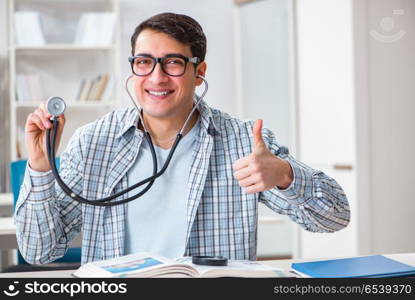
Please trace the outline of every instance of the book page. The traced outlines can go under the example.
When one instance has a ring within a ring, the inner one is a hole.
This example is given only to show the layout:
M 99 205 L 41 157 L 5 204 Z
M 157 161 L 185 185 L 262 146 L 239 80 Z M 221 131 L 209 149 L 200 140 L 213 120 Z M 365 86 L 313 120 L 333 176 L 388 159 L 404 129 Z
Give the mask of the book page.
M 197 265 L 192 263 L 192 258 L 190 257 L 177 258 L 176 261 L 182 263 L 190 265 L 194 268 L 200 273 L 200 277 L 292 277 L 289 272 L 284 270 L 280 268 L 273 267 L 262 264 L 256 261 L 242 260 L 228 260 L 228 266 L 211 266 Z
M 108 272 L 115 274 L 119 273 L 136 272 L 145 270 L 151 267 L 159 265 L 159 266 L 163 264 L 162 262 L 152 257 L 141 257 L 143 258 L 138 258 L 130 261 L 124 262 L 111 263 L 107 265 L 101 266 L 101 268 Z
M 94 262 L 83 265 L 74 273 L 74 276 L 81 277 L 125 277 L 134 274 L 143 274 L 157 268 L 167 265 L 175 264 L 175 262 L 163 257 L 147 254 L 149 253 L 141 252 L 112 259 Z

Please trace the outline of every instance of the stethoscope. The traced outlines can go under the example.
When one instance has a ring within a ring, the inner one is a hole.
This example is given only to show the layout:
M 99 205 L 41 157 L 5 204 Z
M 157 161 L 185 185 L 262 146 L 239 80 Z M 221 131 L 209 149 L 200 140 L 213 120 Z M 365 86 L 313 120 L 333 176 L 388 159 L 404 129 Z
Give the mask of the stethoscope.
M 157 158 L 153 143 L 152 144 L 151 136 L 145 125 L 142 114 L 142 109 L 140 110 L 133 98 L 128 88 L 128 83 L 133 75 L 131 75 L 126 79 L 125 86 L 126 91 L 137 110 L 141 123 L 144 129 L 144 136 L 150 147 L 153 163 L 153 175 L 131 186 L 126 189 L 111 196 L 100 199 L 92 200 L 86 199 L 72 191 L 63 181 L 60 176 L 55 162 L 56 156 L 55 150 L 57 131 L 59 124 L 59 116 L 63 114 L 66 108 L 66 103 L 61 97 L 52 97 L 48 99 L 46 106 L 48 111 L 52 116 L 51 121 L 53 125 L 51 129 L 47 129 L 46 143 L 48 159 L 52 169 L 52 172 L 57 182 L 64 192 L 75 201 L 86 204 L 97 206 L 114 206 L 124 204 L 140 197 L 146 193 L 152 186 L 156 178 L 160 177 L 165 172 L 178 145 L 183 135 L 183 132 L 193 113 L 203 99 L 208 89 L 208 84 L 205 78 L 199 75 L 197 77 L 201 79 L 205 85 L 205 89 L 200 97 L 196 96 L 196 102 L 184 123 L 181 129 L 177 134 L 173 145 L 161 170 L 157 172 Z M 228 258 L 220 256 L 192 256 L 192 263 L 197 265 L 224 266 L 228 265 Z M 147 186 L 137 194 L 126 199 L 114 202 L 108 202 L 135 189 L 147 183 Z
M 142 114 L 142 109 L 139 108 L 133 98 L 128 88 L 128 82 L 134 76 L 131 75 L 126 79 L 125 86 L 126 91 L 136 108 L 142 125 L 144 129 L 144 136 L 150 147 L 153 163 L 153 175 L 131 186 L 126 189 L 115 194 L 101 199 L 91 200 L 84 198 L 73 191 L 64 183 L 60 176 L 55 162 L 56 156 L 55 149 L 56 143 L 57 129 L 59 125 L 59 115 L 63 114 L 66 108 L 65 101 L 59 97 L 53 97 L 49 98 L 46 104 L 47 110 L 51 115 L 52 129 L 47 129 L 46 144 L 48 159 L 51 166 L 52 172 L 57 182 L 64 192 L 75 201 L 96 206 L 112 206 L 124 204 L 140 197 L 146 193 L 152 186 L 156 178 L 160 177 L 166 170 L 179 143 L 183 136 L 183 132 L 187 125 L 193 113 L 203 99 L 208 89 L 208 84 L 205 78 L 199 75 L 197 77 L 201 79 L 205 85 L 205 89 L 200 97 L 195 95 L 196 101 L 192 109 L 184 123 L 181 129 L 177 134 L 175 140 L 163 166 L 160 171 L 157 171 L 157 158 L 153 143 L 152 144 L 151 136 L 145 125 Z M 147 184 L 144 189 L 137 194 L 122 200 L 110 202 L 108 202 L 131 191 L 145 184 Z

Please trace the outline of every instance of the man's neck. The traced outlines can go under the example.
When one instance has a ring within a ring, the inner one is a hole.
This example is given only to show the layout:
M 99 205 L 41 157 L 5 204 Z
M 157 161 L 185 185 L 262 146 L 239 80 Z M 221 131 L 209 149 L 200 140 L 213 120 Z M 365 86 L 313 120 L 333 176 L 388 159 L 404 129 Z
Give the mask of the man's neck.
M 171 148 L 178 133 L 181 129 L 188 115 L 188 112 L 184 117 L 180 118 L 172 119 L 162 119 L 152 118 L 144 115 L 144 119 L 145 125 L 147 129 L 150 133 L 154 144 L 164 149 L 168 149 Z M 193 113 L 185 128 L 184 127 L 183 136 L 184 136 L 191 130 L 197 121 L 199 116 L 197 108 Z

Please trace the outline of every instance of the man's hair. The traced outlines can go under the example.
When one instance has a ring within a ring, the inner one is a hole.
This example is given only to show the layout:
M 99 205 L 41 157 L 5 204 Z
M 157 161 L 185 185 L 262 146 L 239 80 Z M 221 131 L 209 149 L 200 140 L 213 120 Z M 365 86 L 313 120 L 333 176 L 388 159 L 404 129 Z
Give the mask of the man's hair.
M 138 36 L 143 30 L 148 29 L 154 30 L 158 32 L 164 33 L 182 43 L 190 47 L 193 57 L 197 57 L 202 61 L 204 61 L 206 53 L 206 37 L 200 24 L 192 18 L 186 15 L 171 13 L 162 13 L 151 17 L 140 24 L 136 27 L 131 39 L 132 54 L 134 56 L 136 40 Z

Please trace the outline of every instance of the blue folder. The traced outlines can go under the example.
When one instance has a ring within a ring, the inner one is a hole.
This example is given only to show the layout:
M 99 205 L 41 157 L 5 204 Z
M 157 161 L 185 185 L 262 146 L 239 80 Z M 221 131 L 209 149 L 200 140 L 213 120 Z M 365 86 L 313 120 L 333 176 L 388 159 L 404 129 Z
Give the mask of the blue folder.
M 296 263 L 292 263 L 292 269 L 301 273 L 307 276 L 318 278 L 342 278 L 365 277 L 373 278 L 390 277 L 401 277 L 415 275 L 415 266 L 411 266 L 394 260 L 381 255 L 368 256 L 342 259 Z

